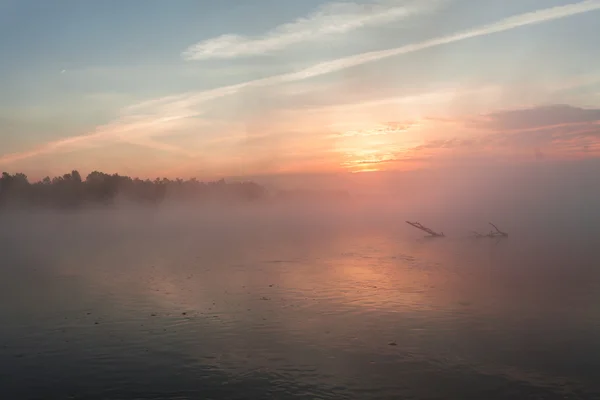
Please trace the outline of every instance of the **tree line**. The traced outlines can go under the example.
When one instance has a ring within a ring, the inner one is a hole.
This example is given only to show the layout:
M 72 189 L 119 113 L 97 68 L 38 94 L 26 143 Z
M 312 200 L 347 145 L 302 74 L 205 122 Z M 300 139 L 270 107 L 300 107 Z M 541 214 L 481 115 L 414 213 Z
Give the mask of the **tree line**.
M 0 208 L 37 206 L 69 208 L 94 204 L 111 205 L 119 201 L 125 201 L 155 205 L 167 200 L 206 201 L 254 201 L 264 198 L 267 193 L 265 188 L 253 182 L 227 182 L 223 179 L 211 182 L 201 182 L 194 178 L 190 180 L 159 178 L 153 180 L 134 178 L 117 174 L 109 174 L 97 171 L 91 172 L 84 180 L 78 171 L 74 170 L 70 173 L 52 178 L 48 177 L 36 182 L 31 183 L 26 175 L 22 173 L 10 174 L 3 171 L 0 181 Z

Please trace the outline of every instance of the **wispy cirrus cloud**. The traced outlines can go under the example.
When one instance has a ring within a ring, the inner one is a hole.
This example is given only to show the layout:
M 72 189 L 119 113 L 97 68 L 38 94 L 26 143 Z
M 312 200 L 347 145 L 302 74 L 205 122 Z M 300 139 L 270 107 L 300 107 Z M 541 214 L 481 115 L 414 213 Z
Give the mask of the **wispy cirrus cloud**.
M 568 125 L 595 122 L 600 120 L 600 110 L 594 109 L 587 109 L 566 105 L 558 104 L 531 108 L 503 111 L 492 113 L 470 124 L 477 128 L 492 129 L 500 131 L 515 130 L 526 130 Z
M 183 115 L 178 116 L 163 116 L 152 118 L 126 117 L 107 125 L 99 127 L 93 132 L 88 134 L 66 138 L 47 143 L 28 151 L 3 155 L 0 159 L 0 164 L 6 164 L 44 155 L 65 151 L 71 151 L 99 145 L 109 142 L 120 141 L 147 147 L 158 150 L 178 153 L 189 156 L 193 154 L 178 147 L 152 140 L 152 136 L 157 134 L 157 130 L 176 129 L 180 122 L 188 116 Z
M 298 71 L 198 92 L 185 93 L 151 100 L 133 105 L 124 109 L 121 118 L 109 124 L 97 128 L 94 133 L 48 143 L 37 149 L 25 152 L 0 156 L 0 165 L 66 149 L 76 146 L 82 146 L 112 140 L 125 140 L 129 137 L 153 137 L 165 129 L 171 129 L 173 123 L 189 118 L 196 117 L 202 113 L 197 107 L 202 103 L 238 93 L 246 89 L 263 87 L 304 80 L 341 71 L 346 69 L 396 56 L 407 54 L 469 39 L 507 31 L 521 27 L 559 19 L 594 11 L 600 10 L 600 0 L 587 0 L 576 3 L 543 9 L 506 18 L 490 24 L 472 28 L 468 30 L 387 50 L 369 52 L 319 63 Z M 153 129 L 146 129 L 149 125 Z
M 354 130 L 350 130 L 338 133 L 333 137 L 368 137 L 386 135 L 390 134 L 407 132 L 411 128 L 419 124 L 415 122 L 389 122 L 384 124 L 379 124 L 379 125 L 369 129 Z
M 181 54 L 185 60 L 225 59 L 246 56 L 260 55 L 285 48 L 298 43 L 317 40 L 327 36 L 344 34 L 354 30 L 366 27 L 380 25 L 398 21 L 433 10 L 447 0 L 373 0 L 366 3 L 344 2 L 336 2 L 324 4 L 306 17 L 278 26 L 262 35 L 251 37 L 232 34 L 227 34 L 202 41 L 189 47 Z
M 536 24 L 585 13 L 600 10 L 600 0 L 586 0 L 581 2 L 534 11 L 506 18 L 493 23 L 452 34 L 387 50 L 367 52 L 334 60 L 322 62 L 295 72 L 288 73 L 222 87 L 196 93 L 188 93 L 176 96 L 171 96 L 143 103 L 143 105 L 158 105 L 165 106 L 170 103 L 175 102 L 189 107 L 207 101 L 237 93 L 242 90 L 255 87 L 262 87 L 304 80 L 341 71 L 346 69 L 396 56 L 403 55 L 472 38 L 498 33 L 529 25 Z
M 474 130 L 474 134 L 467 138 L 454 137 L 430 140 L 412 149 L 417 154 L 427 154 L 445 152 L 472 154 L 522 154 L 541 160 L 549 156 L 560 158 L 572 156 L 597 156 L 600 148 L 600 109 L 586 109 L 563 105 L 552 105 L 492 113 L 477 117 L 475 125 L 472 120 L 465 120 L 465 128 Z
M 453 34 L 387 50 L 369 52 L 321 63 L 309 68 L 290 74 L 283 75 L 277 78 L 290 81 L 305 79 L 339 71 L 364 64 L 381 60 L 395 56 L 402 55 L 460 41 L 502 32 L 525 26 L 536 24 L 585 13 L 593 11 L 600 10 L 600 0 L 587 0 L 582 2 L 530 12 L 506 18 L 496 22 Z

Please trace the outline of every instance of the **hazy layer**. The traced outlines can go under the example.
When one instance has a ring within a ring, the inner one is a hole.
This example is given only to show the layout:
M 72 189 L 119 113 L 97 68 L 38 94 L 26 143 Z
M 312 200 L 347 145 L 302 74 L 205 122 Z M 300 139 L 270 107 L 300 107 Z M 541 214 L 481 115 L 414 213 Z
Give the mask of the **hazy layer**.
M 36 209 L 0 213 L 0 394 L 26 398 L 79 396 L 85 398 L 192 398 L 200 393 L 209 398 L 445 398 L 449 392 L 460 398 L 593 398 L 599 394 L 600 333 L 598 299 L 600 284 L 599 221 L 597 209 L 597 188 L 590 176 L 550 174 L 508 174 L 503 170 L 446 175 L 444 180 L 428 175 L 408 186 L 378 183 L 380 191 L 356 191 L 351 200 L 299 202 L 265 201 L 234 205 L 166 203 L 156 207 L 121 205 L 58 212 Z M 487 233 L 489 220 L 510 234 L 507 239 L 470 239 L 469 230 Z M 423 239 L 423 234 L 403 221 L 416 220 L 448 235 L 442 239 Z

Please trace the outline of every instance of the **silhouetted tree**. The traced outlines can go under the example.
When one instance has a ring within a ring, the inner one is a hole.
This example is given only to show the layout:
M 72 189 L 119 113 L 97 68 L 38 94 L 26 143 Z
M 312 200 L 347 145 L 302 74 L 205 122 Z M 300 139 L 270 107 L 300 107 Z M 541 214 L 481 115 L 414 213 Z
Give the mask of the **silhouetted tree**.
M 76 184 L 82 183 L 82 179 L 80 174 L 77 170 L 73 170 L 71 174 L 71 175 L 73 182 L 78 183 Z
M 261 186 L 252 182 L 227 183 L 224 179 L 206 183 L 193 178 L 189 180 L 177 179 L 157 178 L 153 181 L 94 171 L 83 180 L 77 169 L 71 172 L 54 178 L 46 177 L 36 183 L 29 183 L 27 176 L 21 173 L 11 174 L 3 172 L 0 179 L 0 207 L 8 207 L 39 206 L 72 208 L 87 204 L 113 204 L 119 199 L 137 203 L 158 204 L 165 200 L 202 202 L 209 201 L 255 201 L 266 197 L 267 191 Z

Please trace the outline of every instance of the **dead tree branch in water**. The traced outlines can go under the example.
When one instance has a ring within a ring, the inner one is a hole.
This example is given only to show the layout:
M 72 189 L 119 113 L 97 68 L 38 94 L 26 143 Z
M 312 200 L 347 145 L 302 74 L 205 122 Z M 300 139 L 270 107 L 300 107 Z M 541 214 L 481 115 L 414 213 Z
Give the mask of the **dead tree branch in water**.
M 497 226 L 490 222 L 489 224 L 493 227 L 495 228 L 496 232 L 490 232 L 490 234 L 492 234 L 495 236 L 500 236 L 507 237 L 508 235 L 508 233 L 501 231 Z
M 413 222 L 407 221 L 405 222 L 412 226 L 425 232 L 434 237 L 443 237 L 445 236 L 443 232 L 438 233 L 424 226 L 418 222 Z
M 472 232 L 477 238 L 481 238 L 485 237 L 492 238 L 504 237 L 508 237 L 508 233 L 501 231 L 497 226 L 490 222 L 489 224 L 495 229 L 495 231 L 493 230 L 488 233 L 489 234 L 484 235 L 479 233 L 480 232 L 472 231 Z

